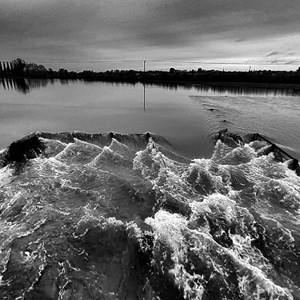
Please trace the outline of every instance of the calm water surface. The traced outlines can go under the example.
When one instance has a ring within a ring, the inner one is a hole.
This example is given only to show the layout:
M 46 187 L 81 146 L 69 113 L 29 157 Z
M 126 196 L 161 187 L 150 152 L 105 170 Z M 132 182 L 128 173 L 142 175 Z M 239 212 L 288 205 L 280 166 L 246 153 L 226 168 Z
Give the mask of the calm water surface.
M 0 125 L 1 134 L 0 147 L 4 148 L 14 141 L 35 130 L 57 132 L 76 130 L 89 133 L 115 131 L 125 133 L 141 133 L 149 131 L 164 136 L 176 151 L 188 157 L 210 157 L 213 147 L 212 136 L 221 129 L 226 128 L 236 133 L 259 132 L 279 144 L 292 154 L 300 158 L 300 139 L 299 135 L 300 121 L 299 117 L 300 101 L 299 93 L 292 90 L 213 87 L 207 86 L 162 86 L 135 84 L 117 84 L 101 82 L 88 83 L 81 81 L 36 80 L 6 80 L 2 79 L 0 83 Z

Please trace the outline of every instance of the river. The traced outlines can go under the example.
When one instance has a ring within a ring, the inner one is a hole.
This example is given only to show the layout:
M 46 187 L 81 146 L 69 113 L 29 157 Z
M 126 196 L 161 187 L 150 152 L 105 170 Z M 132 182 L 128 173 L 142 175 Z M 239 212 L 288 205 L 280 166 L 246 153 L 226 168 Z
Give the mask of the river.
M 24 80 L 14 81 L 1 79 L 0 84 L 0 127 L 1 133 L 0 148 L 8 146 L 13 140 L 18 139 L 31 132 L 38 130 L 42 131 L 59 132 L 76 130 L 84 132 L 96 133 L 114 131 L 124 133 L 138 133 L 151 132 L 164 136 L 170 143 L 176 151 L 190 158 L 209 157 L 213 149 L 212 136 L 221 129 L 226 128 L 233 132 L 239 133 L 258 132 L 274 141 L 299 158 L 300 154 L 300 137 L 298 133 L 300 126 L 300 93 L 287 89 L 245 88 L 214 87 L 202 85 L 155 85 L 129 84 L 97 82 L 47 80 Z

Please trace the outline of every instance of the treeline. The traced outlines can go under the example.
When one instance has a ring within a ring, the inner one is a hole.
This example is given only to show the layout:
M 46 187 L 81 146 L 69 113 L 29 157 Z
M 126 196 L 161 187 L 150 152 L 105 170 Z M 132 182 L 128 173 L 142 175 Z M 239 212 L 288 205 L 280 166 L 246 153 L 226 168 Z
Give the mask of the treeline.
M 23 59 L 18 58 L 10 62 L 6 62 L 0 61 L 0 76 L 4 77 L 7 76 L 37 76 L 35 77 L 43 76 L 47 76 L 51 73 L 51 69 L 46 69 L 46 67 L 42 65 L 40 65 L 33 63 L 28 63 L 23 60 Z
M 300 67 L 295 71 L 279 71 L 263 70 L 242 72 L 240 71 L 229 71 L 209 70 L 201 69 L 188 71 L 184 70 L 177 70 L 171 67 L 169 71 L 147 71 L 145 72 L 133 70 L 113 70 L 102 72 L 97 72 L 90 70 L 85 70 L 81 72 L 68 71 L 62 68 L 57 71 L 52 70 L 51 68 L 47 69 L 45 66 L 32 63 L 28 63 L 18 58 L 10 62 L 0 62 L 0 76 L 5 77 L 47 78 L 70 79 L 80 79 L 88 81 L 102 81 L 125 82 L 168 83 L 203 83 L 207 82 L 211 83 L 215 82 L 224 83 L 256 83 L 261 84 L 265 83 L 276 84 L 300 84 Z

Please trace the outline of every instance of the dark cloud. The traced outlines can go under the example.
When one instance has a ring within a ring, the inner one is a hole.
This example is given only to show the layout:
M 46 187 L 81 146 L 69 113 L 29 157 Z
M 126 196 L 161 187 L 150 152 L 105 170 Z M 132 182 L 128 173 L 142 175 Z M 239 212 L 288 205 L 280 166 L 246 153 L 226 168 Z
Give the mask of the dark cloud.
M 88 0 L 84 1 L 76 0 L 13 0 L 0 2 L 0 35 L 2 59 L 12 59 L 18 56 L 33 60 L 76 60 L 145 58 L 194 59 L 237 59 L 245 61 L 254 57 L 269 57 L 277 55 L 300 56 L 296 41 L 299 36 L 299 20 L 300 2 L 296 0 L 285 1 L 281 0 L 266 1 L 256 0 L 249 1 L 231 0 L 111 0 Z

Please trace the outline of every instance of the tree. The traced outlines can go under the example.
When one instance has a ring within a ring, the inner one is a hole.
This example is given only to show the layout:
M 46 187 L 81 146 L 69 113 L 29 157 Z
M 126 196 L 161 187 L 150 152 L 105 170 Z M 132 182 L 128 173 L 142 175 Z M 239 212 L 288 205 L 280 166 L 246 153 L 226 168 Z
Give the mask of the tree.
M 11 70 L 13 74 L 18 75 L 22 75 L 24 72 L 24 68 L 25 68 L 27 64 L 23 59 L 19 58 L 16 59 L 11 62 Z
M 170 68 L 169 72 L 172 74 L 176 72 L 175 68 Z
M 9 73 L 10 73 L 11 69 L 10 64 L 9 62 L 6 62 L 6 72 Z
M 6 73 L 6 63 L 4 62 L 2 62 L 2 67 L 3 73 Z
M 68 75 L 68 71 L 66 69 L 62 68 L 61 67 L 58 71 L 59 76 L 62 77 L 66 77 Z
M 28 65 L 27 63 L 24 69 L 24 72 L 29 75 L 46 75 L 48 71 L 47 70 L 43 65 L 38 65 L 34 63 L 29 63 Z

